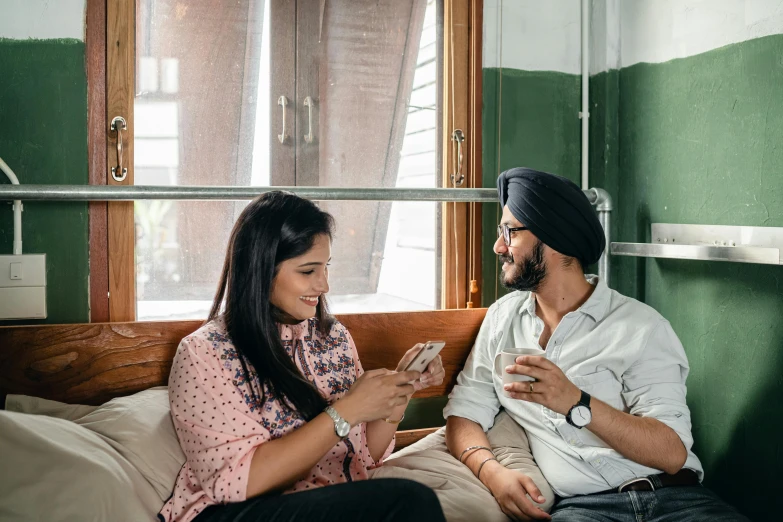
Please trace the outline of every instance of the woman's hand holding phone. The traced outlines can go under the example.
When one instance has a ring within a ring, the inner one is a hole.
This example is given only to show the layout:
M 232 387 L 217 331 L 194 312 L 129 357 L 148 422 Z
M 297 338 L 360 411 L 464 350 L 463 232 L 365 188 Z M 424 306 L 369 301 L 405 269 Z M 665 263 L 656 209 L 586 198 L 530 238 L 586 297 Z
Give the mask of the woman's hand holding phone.
M 354 383 L 346 395 L 336 402 L 333 406 L 343 418 L 353 426 L 363 422 L 370 422 L 375 420 L 388 418 L 396 408 L 407 404 L 409 398 L 414 392 L 414 387 L 410 382 L 419 379 L 419 372 L 392 372 L 385 369 L 369 370 L 361 375 Z
M 412 383 L 414 387 L 415 391 L 442 384 L 445 377 L 445 372 L 440 355 L 431 360 L 427 366 L 425 371 L 421 373 L 421 377 Z M 429 343 L 419 343 L 415 345 L 407 351 L 398 364 L 396 371 L 399 372 L 407 370 L 416 359 L 422 350 L 428 347 L 433 347 L 439 351 L 444 343 L 439 346 L 435 346 L 436 341 Z
M 436 355 L 428 364 L 424 372 L 407 370 L 416 360 L 421 351 L 429 348 L 436 350 L 442 349 L 442 344 L 418 343 L 405 353 L 394 372 L 384 369 L 373 370 L 366 372 L 358 378 L 346 395 L 333 405 L 340 415 L 353 426 L 359 423 L 388 418 L 395 408 L 405 405 L 415 391 L 442 384 L 445 377 L 445 372 L 440 355 Z

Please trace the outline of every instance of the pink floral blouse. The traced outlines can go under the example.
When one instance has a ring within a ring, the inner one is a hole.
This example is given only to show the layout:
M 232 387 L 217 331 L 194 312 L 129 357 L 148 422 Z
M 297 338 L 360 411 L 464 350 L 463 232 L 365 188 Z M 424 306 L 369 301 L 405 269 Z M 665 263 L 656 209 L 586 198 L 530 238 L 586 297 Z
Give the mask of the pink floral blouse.
M 169 394 L 172 416 L 179 440 L 187 459 L 177 478 L 173 493 L 158 515 L 165 521 L 189 522 L 209 505 L 245 501 L 250 465 L 255 449 L 265 442 L 279 438 L 303 425 L 305 421 L 297 412 L 289 410 L 266 388 L 266 401 L 262 404 L 256 402 L 244 377 L 237 353 L 225 330 L 224 322 L 220 318 L 205 325 L 182 340 L 175 356 L 169 382 Z M 327 336 L 319 334 L 317 319 L 310 319 L 295 325 L 278 324 L 283 345 L 302 373 L 315 384 L 330 404 L 339 399 L 363 372 L 353 340 L 345 327 L 337 321 Z M 348 437 L 332 448 L 316 465 L 308 476 L 295 484 L 286 493 L 368 478 L 367 470 L 381 463 L 373 461 L 367 445 L 365 423 L 352 428 Z M 395 444 L 393 439 L 381 461 L 390 454 Z

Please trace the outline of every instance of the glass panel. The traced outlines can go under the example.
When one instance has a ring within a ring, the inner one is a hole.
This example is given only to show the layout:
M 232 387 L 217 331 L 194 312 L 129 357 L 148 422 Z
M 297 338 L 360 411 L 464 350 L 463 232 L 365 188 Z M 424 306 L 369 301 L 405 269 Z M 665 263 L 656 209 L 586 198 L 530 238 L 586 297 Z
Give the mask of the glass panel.
M 438 0 L 226 0 L 184 3 L 172 0 L 139 0 L 137 10 L 137 90 L 135 106 L 135 183 L 142 185 L 190 185 L 435 187 L 439 185 L 438 28 Z M 330 282 L 332 309 L 335 313 L 439 308 L 440 204 L 415 202 L 321 202 L 321 207 L 335 215 L 337 225 Z M 211 202 L 141 201 L 136 203 L 137 257 L 137 319 L 205 318 L 215 291 L 231 226 L 247 202 Z M 286 96 L 286 139 L 281 143 L 283 107 L 277 101 Z M 313 101 L 311 111 L 303 103 L 308 95 Z M 313 140 L 304 139 L 311 129 Z

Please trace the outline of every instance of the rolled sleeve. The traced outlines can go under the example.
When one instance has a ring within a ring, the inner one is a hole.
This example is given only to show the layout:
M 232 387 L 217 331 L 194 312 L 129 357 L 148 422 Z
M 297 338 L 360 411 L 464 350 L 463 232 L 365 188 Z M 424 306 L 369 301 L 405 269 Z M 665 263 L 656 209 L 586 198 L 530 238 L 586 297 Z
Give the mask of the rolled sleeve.
M 494 357 L 492 353 L 491 338 L 494 310 L 491 308 L 483 322 L 471 353 L 465 364 L 463 371 L 458 375 L 457 382 L 449 396 L 449 400 L 444 410 L 444 418 L 455 416 L 465 418 L 479 424 L 485 432 L 490 429 L 500 408 L 500 404 L 494 387 L 493 378 Z
M 179 440 L 186 457 L 191 474 L 191 481 L 195 481 L 206 496 L 216 503 L 236 502 L 245 500 L 251 462 L 256 448 L 271 438 L 271 434 L 251 416 L 249 398 L 243 395 L 226 375 L 217 356 L 210 352 L 211 346 L 199 339 L 185 339 L 180 344 L 169 381 L 170 399 L 172 416 Z
M 686 381 L 689 370 L 687 358 L 682 345 L 668 321 L 662 321 L 652 332 L 640 357 L 623 375 L 623 397 L 631 415 L 654 418 L 672 428 L 678 435 L 689 452 L 693 444 L 690 413 L 686 401 Z

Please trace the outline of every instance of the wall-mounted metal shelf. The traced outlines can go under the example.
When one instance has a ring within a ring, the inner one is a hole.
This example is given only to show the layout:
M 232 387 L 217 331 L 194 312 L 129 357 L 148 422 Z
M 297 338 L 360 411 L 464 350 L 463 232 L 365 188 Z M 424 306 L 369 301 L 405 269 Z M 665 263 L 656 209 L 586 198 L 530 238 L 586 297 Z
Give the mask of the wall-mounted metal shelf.
M 612 242 L 610 249 L 612 255 L 697 260 L 735 262 L 779 265 L 783 264 L 780 253 L 783 248 L 783 228 L 775 227 L 722 226 L 704 225 L 664 224 L 656 223 L 652 225 L 652 243 L 634 243 Z

